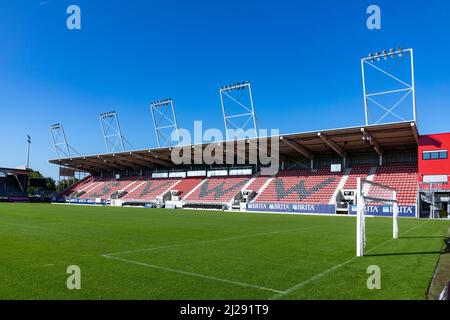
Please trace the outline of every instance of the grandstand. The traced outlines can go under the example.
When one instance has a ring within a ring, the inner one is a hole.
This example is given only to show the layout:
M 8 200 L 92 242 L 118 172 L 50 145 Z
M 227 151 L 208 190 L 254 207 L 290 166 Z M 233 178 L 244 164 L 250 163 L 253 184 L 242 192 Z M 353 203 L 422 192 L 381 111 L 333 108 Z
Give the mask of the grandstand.
M 329 168 L 321 168 L 316 170 L 303 169 L 287 170 L 280 171 L 261 192 L 256 200 L 258 202 L 267 202 L 272 203 L 276 202 L 295 203 L 305 203 L 318 204 L 323 203 L 327 204 L 330 203 L 340 181 L 344 177 L 338 172 L 331 172 Z
M 71 147 L 64 138 L 63 144 L 66 156 L 49 162 L 77 171 L 90 173 L 90 177 L 63 192 L 64 200 L 70 202 L 120 205 L 136 205 L 165 207 L 326 214 L 355 214 L 356 193 L 358 177 L 396 189 L 400 216 L 427 217 L 448 216 L 450 211 L 449 158 L 450 134 L 419 135 L 417 123 L 413 55 L 413 49 L 392 49 L 374 52 L 361 59 L 363 82 L 365 125 L 344 128 L 268 136 L 270 142 L 258 136 L 250 81 L 220 87 L 220 94 L 225 130 L 231 127 L 243 130 L 255 130 L 244 139 L 238 139 L 226 130 L 226 141 L 193 145 L 180 145 L 179 132 L 172 98 L 159 100 L 150 103 L 158 148 L 126 151 L 124 146 L 127 142 L 120 129 L 117 112 L 101 113 L 102 130 L 108 153 L 88 156 L 70 156 Z M 366 210 L 374 215 L 392 215 L 392 210 L 380 203 L 371 203 Z M 194 156 L 195 161 L 174 161 L 172 154 L 181 150 L 184 155 Z M 224 148 L 214 149 L 213 163 L 200 157 L 215 144 Z M 271 157 L 269 166 L 259 152 L 256 159 L 252 154 L 261 151 L 261 146 L 266 146 Z M 387 97 L 397 101 L 388 108 L 373 97 Z M 103 119 L 113 119 L 107 124 L 112 127 L 114 135 L 107 135 L 103 129 Z M 166 110 L 168 123 L 161 123 L 154 114 Z M 164 128 L 176 134 L 177 142 L 171 146 Z M 405 68 L 394 77 L 389 66 L 400 64 Z M 237 117 L 248 119 L 239 127 L 230 120 Z M 391 83 L 393 78 L 405 87 L 400 89 Z M 401 122 L 387 122 L 387 116 L 393 116 Z M 379 73 L 385 80 L 379 79 L 370 71 Z M 373 108 L 382 108 L 382 115 L 377 114 Z M 50 128 L 63 130 L 59 124 Z M 277 169 L 268 174 L 267 167 L 273 168 Z M 401 91 L 404 97 L 394 96 Z M 375 113 L 378 119 L 370 119 Z M 55 143 L 55 150 L 61 145 Z
M 121 152 L 50 160 L 51 163 L 90 173 L 87 177 L 63 192 L 62 196 L 69 202 L 123 205 L 147 205 L 163 207 L 193 208 L 303 213 L 354 214 L 356 182 L 358 177 L 393 187 L 397 190 L 401 216 L 419 216 L 419 208 L 423 207 L 419 184 L 421 177 L 418 152 L 421 138 L 414 122 L 391 123 L 276 136 L 279 141 L 279 171 L 273 175 L 264 175 L 261 170 L 265 166 L 252 164 L 247 157 L 244 164 L 238 165 L 174 164 L 171 160 L 172 147 Z M 257 138 L 246 140 L 247 148 L 260 142 Z M 373 213 L 383 215 L 383 208 L 374 204 Z M 194 146 L 205 149 L 208 144 Z M 223 156 L 231 150 L 224 149 Z M 369 135 L 372 143 L 366 140 Z
M 28 201 L 27 187 L 28 183 L 28 177 L 29 171 L 27 170 L 6 168 L 0 168 L 0 201 Z

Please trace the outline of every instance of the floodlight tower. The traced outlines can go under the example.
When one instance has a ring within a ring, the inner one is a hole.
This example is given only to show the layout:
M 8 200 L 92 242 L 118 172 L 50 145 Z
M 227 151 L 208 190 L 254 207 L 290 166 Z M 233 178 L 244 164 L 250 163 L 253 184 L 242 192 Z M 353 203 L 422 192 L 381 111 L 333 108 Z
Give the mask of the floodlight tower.
M 121 130 L 119 122 L 117 113 L 114 111 L 102 113 L 99 116 L 100 123 L 102 132 L 106 147 L 108 153 L 117 152 L 121 152 L 125 151 L 124 140 Z
M 178 126 L 174 109 L 173 99 L 169 98 L 169 99 L 158 100 L 150 103 L 150 109 L 154 126 L 158 147 L 174 146 L 180 144 L 180 139 Z M 174 142 L 172 139 L 172 133 L 175 131 L 176 140 Z
M 414 58 L 413 49 L 404 49 L 400 48 L 396 49 L 391 48 L 390 50 L 384 50 L 369 54 L 369 56 L 361 59 L 362 77 L 365 114 L 365 119 L 366 125 L 380 123 L 386 116 L 391 115 L 403 121 L 413 120 L 416 123 L 416 106 L 415 89 L 414 66 Z M 374 70 L 387 79 L 393 80 L 397 85 L 384 90 L 380 90 L 368 85 L 369 78 L 367 74 L 366 67 Z M 411 77 L 407 80 L 395 75 L 379 64 L 382 63 L 391 64 L 394 59 L 403 59 L 403 63 L 409 63 L 407 70 Z M 412 119 L 406 119 L 393 111 L 410 95 L 412 103 Z M 383 110 L 384 114 L 372 124 L 369 118 L 369 108 L 372 104 Z M 395 99 L 394 104 L 387 106 L 381 102 L 379 98 L 388 96 L 395 97 L 395 94 L 401 94 L 400 98 Z
M 229 129 L 234 129 L 246 131 L 246 129 L 253 129 L 255 139 L 258 136 L 257 131 L 256 121 L 251 86 L 250 81 L 244 82 L 220 87 L 220 97 L 223 114 L 227 140 L 230 140 L 229 133 Z
M 70 157 L 72 153 L 71 152 L 71 151 L 77 154 L 78 154 L 78 152 L 68 144 L 65 133 L 64 128 L 62 124 L 57 123 L 50 126 L 50 130 L 53 144 L 58 158 L 59 159 L 66 157 Z

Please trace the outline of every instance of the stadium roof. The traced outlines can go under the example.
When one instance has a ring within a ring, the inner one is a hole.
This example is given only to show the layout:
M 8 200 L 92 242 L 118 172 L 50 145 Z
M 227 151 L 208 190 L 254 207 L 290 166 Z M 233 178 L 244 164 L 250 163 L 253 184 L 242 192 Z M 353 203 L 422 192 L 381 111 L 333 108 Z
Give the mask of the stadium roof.
M 10 168 L 0 167 L 0 172 L 4 172 L 16 174 L 23 175 L 29 175 L 30 171 L 31 170 L 26 169 L 16 168 Z
M 416 124 L 409 121 L 376 125 L 362 126 L 316 131 L 288 134 L 282 134 L 278 136 L 280 141 L 279 146 L 280 160 L 301 157 L 313 159 L 316 154 L 336 153 L 345 158 L 347 154 L 372 151 L 381 154 L 386 150 L 417 148 L 419 143 L 419 136 Z M 176 166 L 171 160 L 172 147 L 155 148 L 114 153 L 109 153 L 49 160 L 49 162 L 55 164 L 73 168 L 83 171 L 94 173 L 109 170 L 140 169 L 155 168 L 175 168 Z M 212 143 L 204 143 L 190 146 L 193 150 L 200 147 L 203 149 Z M 249 144 L 254 143 L 264 138 L 256 138 L 245 141 Z M 224 157 L 226 152 L 226 144 L 224 144 Z M 236 152 L 236 142 L 232 152 Z

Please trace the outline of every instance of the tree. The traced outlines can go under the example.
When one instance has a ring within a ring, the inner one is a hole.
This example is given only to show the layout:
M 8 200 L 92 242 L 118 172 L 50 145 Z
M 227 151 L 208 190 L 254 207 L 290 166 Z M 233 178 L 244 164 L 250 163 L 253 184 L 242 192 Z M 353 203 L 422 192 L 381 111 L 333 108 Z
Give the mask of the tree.
M 78 181 L 78 179 L 74 177 L 68 177 L 67 179 L 61 180 L 56 183 L 56 191 L 59 192 L 60 192 L 66 189 Z
M 42 188 L 35 187 L 31 187 L 31 185 L 30 183 L 31 179 L 38 179 L 43 178 L 43 176 L 39 171 L 35 171 L 31 169 L 30 170 L 28 177 L 28 194 L 31 195 L 40 194 L 40 189 Z
M 31 168 L 28 177 L 28 191 L 29 195 L 47 195 L 52 192 L 56 192 L 56 184 L 54 179 L 50 177 L 44 177 L 39 171 L 31 170 Z M 44 188 L 40 187 L 31 187 L 30 182 L 31 179 L 45 179 L 46 181 L 46 185 Z
M 55 180 L 50 177 L 47 177 L 46 180 L 46 186 L 47 190 L 54 191 L 56 191 L 56 185 Z

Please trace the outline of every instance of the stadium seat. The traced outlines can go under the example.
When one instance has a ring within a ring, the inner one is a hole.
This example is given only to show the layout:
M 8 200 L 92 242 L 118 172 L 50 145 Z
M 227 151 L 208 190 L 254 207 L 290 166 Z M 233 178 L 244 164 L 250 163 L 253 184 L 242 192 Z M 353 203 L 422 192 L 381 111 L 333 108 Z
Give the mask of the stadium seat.
M 248 176 L 242 176 L 236 177 L 231 176 L 229 177 L 211 177 L 206 180 L 201 186 L 188 196 L 184 200 L 191 203 L 227 203 L 231 201 L 234 197 L 245 185 L 251 178 Z
M 418 188 L 418 168 L 417 164 L 392 164 L 389 165 L 378 167 L 373 181 L 393 188 L 397 190 L 397 199 L 399 205 L 416 205 Z M 370 196 L 370 189 L 369 194 Z
M 259 176 L 255 178 L 246 189 L 254 191 L 256 194 L 260 189 L 267 181 L 270 177 L 266 176 Z
M 357 187 L 357 178 L 367 179 L 368 176 L 372 167 L 373 166 L 367 165 L 353 165 L 351 169 L 343 189 L 356 189 Z
M 132 189 L 130 189 L 126 195 L 122 197 L 122 200 L 141 202 L 150 201 L 155 201 L 157 197 L 161 195 L 175 187 L 175 185 L 181 181 L 181 179 L 170 178 L 164 179 L 159 179 L 147 178 L 136 184 Z
M 186 178 L 182 180 L 182 181 L 172 188 L 172 190 L 178 190 L 180 199 L 184 197 L 193 189 L 204 179 L 200 178 Z
M 297 203 L 320 204 L 328 204 L 330 201 L 337 187 L 342 176 L 342 173 L 332 173 L 328 167 L 315 170 L 302 169 L 286 170 L 280 171 L 263 191 L 260 195 L 256 197 L 255 202 L 278 203 Z

